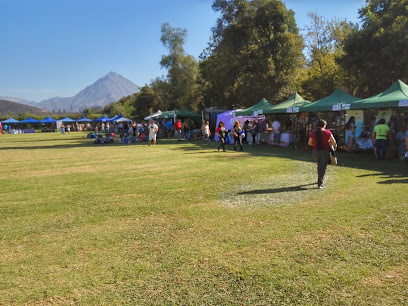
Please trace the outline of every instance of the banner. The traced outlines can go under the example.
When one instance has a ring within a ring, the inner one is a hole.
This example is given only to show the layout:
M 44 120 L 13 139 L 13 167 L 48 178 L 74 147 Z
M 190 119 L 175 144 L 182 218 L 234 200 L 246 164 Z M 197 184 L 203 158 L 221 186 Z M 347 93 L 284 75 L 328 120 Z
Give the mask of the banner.
M 355 118 L 355 128 L 356 126 L 355 133 L 355 139 L 357 139 L 360 134 L 363 130 L 364 122 L 364 111 L 362 110 L 348 110 L 346 111 L 347 121 L 352 116 L 356 117 Z M 346 138 L 346 143 L 348 143 L 348 141 Z
M 336 104 L 332 106 L 332 111 L 348 110 L 350 110 L 350 108 L 351 104 Z
M 376 123 L 382 118 L 385 119 L 387 125 L 389 122 L 393 111 L 388 109 L 386 110 L 379 110 L 377 113 L 375 124 Z
M 399 103 L 399 107 L 408 107 L 408 100 L 400 100 Z

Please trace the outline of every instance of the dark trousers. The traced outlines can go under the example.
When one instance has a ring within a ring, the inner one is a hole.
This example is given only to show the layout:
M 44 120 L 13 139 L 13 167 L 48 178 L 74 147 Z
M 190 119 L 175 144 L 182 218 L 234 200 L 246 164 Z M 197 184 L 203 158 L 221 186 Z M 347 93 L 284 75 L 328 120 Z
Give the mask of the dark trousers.
M 252 134 L 253 141 L 252 144 L 255 145 L 256 145 L 256 134 Z
M 379 139 L 378 138 L 375 142 L 376 150 L 376 156 L 378 160 L 385 160 L 386 154 L 387 140 Z
M 224 138 L 219 138 L 219 143 L 220 143 L 218 147 L 218 149 L 219 151 L 221 147 L 225 153 L 225 142 Z
M 326 168 L 328 164 L 330 158 L 329 154 L 329 150 L 314 150 L 313 153 L 313 157 L 315 161 L 317 164 L 318 180 L 318 184 L 319 186 L 323 184 Z
M 241 152 L 242 150 L 243 152 L 242 139 L 241 137 L 234 137 L 234 150 L 236 150 L 236 147 L 238 143 L 240 147 Z

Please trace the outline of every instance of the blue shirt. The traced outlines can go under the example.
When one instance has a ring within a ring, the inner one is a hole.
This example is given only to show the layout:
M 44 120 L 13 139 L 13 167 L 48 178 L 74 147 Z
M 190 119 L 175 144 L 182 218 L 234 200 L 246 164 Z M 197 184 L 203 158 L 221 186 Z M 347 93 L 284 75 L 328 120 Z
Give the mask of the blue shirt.
M 169 120 L 167 123 L 167 130 L 171 130 L 172 128 L 172 122 Z

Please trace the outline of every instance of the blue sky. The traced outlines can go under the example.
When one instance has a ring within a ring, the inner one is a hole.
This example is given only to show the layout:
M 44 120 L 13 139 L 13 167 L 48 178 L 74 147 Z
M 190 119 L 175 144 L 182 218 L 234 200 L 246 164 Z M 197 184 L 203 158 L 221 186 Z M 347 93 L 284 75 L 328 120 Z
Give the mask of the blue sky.
M 206 46 L 218 16 L 211 8 L 213 0 L 0 0 L 0 96 L 18 97 L 34 101 L 39 101 L 57 96 L 66 97 L 74 95 L 111 71 L 117 72 L 140 86 L 150 83 L 152 79 L 166 74 L 159 64 L 162 55 L 167 53 L 160 41 L 160 28 L 162 23 L 169 22 L 172 26 L 188 29 L 188 38 L 185 47 L 186 52 L 197 58 Z M 336 17 L 345 18 L 354 22 L 358 21 L 358 9 L 364 5 L 364 0 L 323 1 L 319 0 L 285 0 L 287 8 L 294 10 L 297 23 L 301 29 L 308 22 L 307 13 L 313 11 L 328 19 Z

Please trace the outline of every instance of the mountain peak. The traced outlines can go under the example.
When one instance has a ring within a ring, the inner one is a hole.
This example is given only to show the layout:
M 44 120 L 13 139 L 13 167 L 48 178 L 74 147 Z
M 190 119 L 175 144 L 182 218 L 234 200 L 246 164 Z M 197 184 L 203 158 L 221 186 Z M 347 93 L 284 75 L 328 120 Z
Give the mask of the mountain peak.
M 104 79 L 109 78 L 118 78 L 116 77 L 124 78 L 123 76 L 115 72 L 111 72 L 113 71 L 110 72 L 106 75 L 102 78 Z
M 112 102 L 117 101 L 123 97 L 139 92 L 139 86 L 138 86 L 118 73 L 111 71 L 106 75 L 97 80 L 96 82 L 82 90 L 73 97 L 65 97 L 67 98 L 57 97 L 45 100 L 38 103 L 15 98 L 13 102 L 17 102 L 38 107 L 48 111 L 55 110 L 78 111 L 82 109 L 93 107 L 103 107 Z M 10 96 L 9 99 L 3 99 L 10 101 Z

